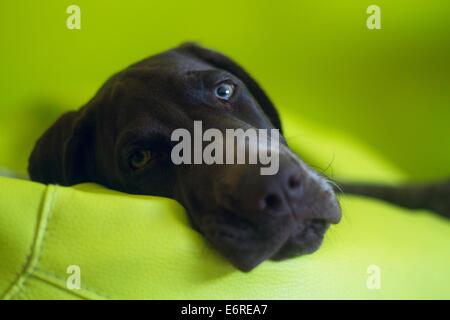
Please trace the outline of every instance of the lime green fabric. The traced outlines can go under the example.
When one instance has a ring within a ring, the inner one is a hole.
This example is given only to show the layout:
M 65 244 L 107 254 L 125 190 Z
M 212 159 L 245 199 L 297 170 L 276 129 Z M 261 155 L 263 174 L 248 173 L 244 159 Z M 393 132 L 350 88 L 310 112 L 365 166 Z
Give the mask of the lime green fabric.
M 174 1 L 129 0 L 124 4 L 112 1 L 77 0 L 82 15 L 81 30 L 68 30 L 65 25 L 67 2 L 50 0 L 34 1 L 3 1 L 0 22 L 0 89 L 0 166 L 25 175 L 28 157 L 38 136 L 63 112 L 78 108 L 89 100 L 106 79 L 131 63 L 184 42 L 194 40 L 232 56 L 262 84 L 281 111 L 288 141 L 312 165 L 335 177 L 359 180 L 394 182 L 430 179 L 449 175 L 450 149 L 449 103 L 450 91 L 449 1 L 439 0 L 418 1 L 378 0 L 382 15 L 382 30 L 368 30 L 365 25 L 368 2 L 364 0 L 254 1 L 228 0 L 226 8 L 232 8 L 233 23 L 221 24 L 228 16 L 223 3 L 208 0 Z M 64 188 L 0 178 L 0 298 L 132 298 L 381 298 L 450 298 L 449 223 L 426 212 L 413 213 L 375 201 L 351 197 L 343 197 L 344 220 L 327 234 L 323 247 L 316 254 L 280 263 L 266 262 L 248 275 L 238 272 L 212 250 L 188 226 L 182 209 L 173 201 L 151 197 L 132 197 L 91 185 Z M 82 277 L 82 290 L 70 291 L 65 286 L 67 265 L 80 265 Z M 372 264 L 381 267 L 381 290 L 367 290 L 367 267 Z M 309 119 L 347 133 L 317 127 L 304 119 Z M 360 137 L 364 142 L 355 141 L 354 136 Z
M 22 180 L 0 177 L 0 299 L 119 299 L 123 298 L 174 299 L 265 298 L 269 299 L 354 298 L 450 298 L 449 276 L 450 264 L 450 223 L 427 212 L 411 212 L 373 200 L 347 196 L 341 198 L 344 215 L 342 222 L 328 231 L 322 248 L 314 254 L 281 262 L 265 262 L 250 273 L 243 273 L 235 269 L 206 243 L 201 236 L 190 228 L 182 207 L 173 200 L 158 197 L 129 195 L 109 190 L 95 184 L 84 184 L 72 187 L 48 186 Z M 402 172 L 384 161 L 381 157 L 350 137 L 318 128 L 313 125 L 297 121 L 294 115 L 285 115 L 287 137 L 293 147 L 300 150 L 319 167 L 325 168 L 333 158 L 333 172 L 347 178 L 392 181 L 401 181 L 406 177 Z M 68 266 L 80 266 L 81 289 L 70 289 L 65 285 L 69 275 Z M 370 266 L 379 267 L 381 288 L 368 289 Z

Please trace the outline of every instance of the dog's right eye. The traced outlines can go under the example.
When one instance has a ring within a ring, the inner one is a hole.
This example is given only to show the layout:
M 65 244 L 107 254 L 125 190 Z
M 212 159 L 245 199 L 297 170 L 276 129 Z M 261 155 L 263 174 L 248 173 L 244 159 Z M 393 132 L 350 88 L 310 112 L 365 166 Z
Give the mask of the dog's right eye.
M 138 149 L 134 151 L 130 154 L 129 161 L 130 166 L 133 170 L 137 170 L 142 168 L 146 166 L 152 159 L 152 154 L 150 150 L 140 149 Z
M 221 100 L 226 101 L 230 100 L 233 95 L 235 88 L 236 87 L 232 84 L 227 82 L 223 82 L 221 83 L 215 87 L 214 92 L 215 96 Z

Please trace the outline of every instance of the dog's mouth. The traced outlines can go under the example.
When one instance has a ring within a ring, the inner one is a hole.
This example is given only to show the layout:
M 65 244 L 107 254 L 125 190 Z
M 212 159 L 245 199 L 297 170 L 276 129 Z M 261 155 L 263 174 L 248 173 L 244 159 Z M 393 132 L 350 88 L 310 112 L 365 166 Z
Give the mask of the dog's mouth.
M 244 175 L 240 172 L 230 172 L 236 175 L 232 183 L 224 178 L 226 174 L 219 175 L 221 178 L 207 188 L 198 185 L 180 189 L 179 198 L 186 209 L 192 225 L 197 230 L 206 238 L 211 245 L 241 271 L 248 272 L 266 260 L 281 260 L 312 253 L 319 249 L 330 224 L 337 224 L 341 217 L 341 208 L 333 191 L 324 179 L 308 171 L 302 171 L 295 162 L 294 165 L 285 164 L 282 171 L 276 176 L 267 178 L 263 176 L 252 180 L 251 172 Z M 292 184 L 292 178 L 299 178 L 300 183 Z M 202 202 L 201 199 L 210 199 Z
M 329 226 L 328 222 L 319 219 L 307 220 L 299 220 L 292 216 L 276 222 L 272 221 L 266 225 L 262 224 L 255 224 L 241 217 L 229 212 L 223 212 L 219 215 L 206 217 L 197 228 L 209 241 L 218 250 L 236 267 L 240 270 L 246 272 L 250 271 L 261 263 L 266 260 L 282 260 L 312 253 L 316 251 L 321 245 L 325 234 Z
M 298 256 L 312 253 L 319 249 L 322 243 L 324 236 L 330 225 L 330 224 L 322 220 L 315 219 L 313 220 L 307 221 L 303 224 L 297 225 L 299 230 L 292 233 L 288 240 L 284 244 L 271 258 L 273 260 L 282 260 Z

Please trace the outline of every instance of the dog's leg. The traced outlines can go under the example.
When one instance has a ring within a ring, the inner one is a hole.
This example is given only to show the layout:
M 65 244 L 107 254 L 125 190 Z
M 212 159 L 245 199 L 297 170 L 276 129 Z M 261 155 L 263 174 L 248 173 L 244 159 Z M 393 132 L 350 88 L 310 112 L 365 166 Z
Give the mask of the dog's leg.
M 336 182 L 335 191 L 339 193 L 359 195 L 379 199 L 397 205 L 410 209 L 423 209 L 432 211 L 447 218 L 450 218 L 450 178 L 448 180 L 436 183 L 420 184 L 409 184 L 394 186 L 378 184 L 355 183 L 347 182 Z

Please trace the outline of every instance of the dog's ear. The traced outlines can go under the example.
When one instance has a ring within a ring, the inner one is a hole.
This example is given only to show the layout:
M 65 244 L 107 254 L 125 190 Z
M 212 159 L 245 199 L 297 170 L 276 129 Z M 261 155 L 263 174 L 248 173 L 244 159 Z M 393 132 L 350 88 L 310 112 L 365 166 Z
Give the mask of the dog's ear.
M 220 53 L 202 47 L 194 43 L 186 43 L 178 47 L 177 50 L 194 56 L 216 67 L 227 71 L 231 73 L 242 81 L 257 101 L 273 125 L 282 132 L 281 121 L 277 111 L 274 105 L 258 83 L 239 65 L 231 59 Z
M 68 112 L 62 115 L 41 137 L 37 142 L 33 150 L 29 159 L 28 171 L 31 179 L 40 182 L 47 184 L 52 183 L 63 185 L 73 185 L 84 181 L 88 181 L 88 175 L 87 166 L 90 162 L 92 156 L 93 130 L 91 118 L 86 106 L 78 111 Z

